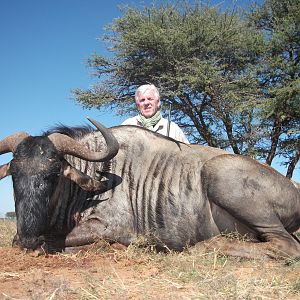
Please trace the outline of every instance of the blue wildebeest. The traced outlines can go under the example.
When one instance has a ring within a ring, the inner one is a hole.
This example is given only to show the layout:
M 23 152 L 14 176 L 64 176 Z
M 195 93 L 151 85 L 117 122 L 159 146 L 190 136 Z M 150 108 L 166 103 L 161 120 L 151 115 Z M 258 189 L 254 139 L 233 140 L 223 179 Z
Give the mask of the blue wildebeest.
M 94 120 L 90 120 L 100 131 L 95 131 L 90 127 L 76 128 L 60 127 L 41 136 L 30 136 L 25 133 L 18 133 L 8 137 L 0 142 L 0 153 L 13 152 L 13 158 L 9 163 L 0 167 L 0 179 L 11 174 L 13 182 L 17 223 L 17 232 L 14 242 L 25 249 L 63 249 L 89 244 L 101 239 L 126 245 L 134 241 L 141 235 L 147 236 L 159 248 L 167 248 L 181 251 L 185 247 L 218 235 L 223 232 L 238 232 L 242 235 L 246 234 L 256 241 L 264 242 L 289 257 L 300 258 L 300 245 L 295 236 L 291 235 L 300 227 L 300 202 L 299 185 L 289 180 L 270 167 L 262 164 L 247 157 L 231 154 L 220 149 L 197 145 L 187 145 L 136 126 L 119 126 L 107 129 Z

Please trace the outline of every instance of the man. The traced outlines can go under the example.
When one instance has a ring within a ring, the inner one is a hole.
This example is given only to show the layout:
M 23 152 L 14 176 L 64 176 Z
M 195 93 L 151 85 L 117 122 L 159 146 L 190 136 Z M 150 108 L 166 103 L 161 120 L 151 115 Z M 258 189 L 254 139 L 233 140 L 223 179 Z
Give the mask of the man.
M 136 104 L 139 111 L 139 115 L 128 119 L 123 122 L 122 125 L 137 125 L 148 129 L 154 131 L 163 135 L 168 136 L 168 120 L 162 117 L 160 107 L 161 107 L 160 96 L 158 91 L 156 87 L 152 84 L 146 84 L 141 86 L 136 90 L 135 97 Z M 170 123 L 169 137 L 184 143 L 189 143 L 189 142 L 183 132 L 178 125 L 171 121 Z

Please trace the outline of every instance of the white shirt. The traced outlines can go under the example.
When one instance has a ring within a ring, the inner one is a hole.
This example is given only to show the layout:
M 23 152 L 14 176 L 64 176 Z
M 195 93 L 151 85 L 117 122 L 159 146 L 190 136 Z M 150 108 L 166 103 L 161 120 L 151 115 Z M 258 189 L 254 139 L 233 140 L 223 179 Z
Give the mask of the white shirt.
M 178 141 L 183 142 L 189 144 L 189 142 L 181 129 L 176 123 L 172 122 L 170 124 L 169 138 L 170 137 Z M 168 120 L 162 117 L 158 123 L 153 127 L 148 129 L 161 134 L 167 136 L 168 126 Z M 121 125 L 135 125 L 143 127 L 142 125 L 138 120 L 138 116 L 135 116 L 124 121 Z

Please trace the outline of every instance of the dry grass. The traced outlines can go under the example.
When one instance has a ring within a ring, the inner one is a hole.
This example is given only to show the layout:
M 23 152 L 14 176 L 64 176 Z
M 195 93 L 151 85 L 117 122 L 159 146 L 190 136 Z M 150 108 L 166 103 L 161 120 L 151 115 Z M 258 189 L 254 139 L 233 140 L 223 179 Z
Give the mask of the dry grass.
M 256 260 L 249 260 L 222 256 L 217 250 L 209 252 L 201 251 L 186 251 L 179 254 L 172 251 L 165 253 L 157 253 L 150 248 L 143 248 L 136 245 L 132 245 L 126 249 L 117 249 L 104 242 L 99 242 L 85 251 L 81 251 L 75 254 L 68 254 L 64 253 L 47 257 L 36 257 L 14 251 L 7 256 L 12 260 L 11 264 L 3 262 L 4 270 L 0 269 L 0 299 L 51 299 L 79 299 L 83 300 L 96 299 L 300 299 L 300 263 L 286 267 L 282 261 Z M 10 221 L 6 224 L 0 222 L 1 247 L 10 245 L 14 230 L 14 226 Z
M 139 299 L 151 299 L 155 298 L 162 299 L 300 299 L 300 270 L 298 265 L 288 267 L 279 262 L 275 262 L 256 260 L 246 260 L 221 256 L 217 251 L 206 253 L 192 254 L 187 252 L 181 253 L 156 253 L 132 246 L 125 251 L 113 253 L 115 262 L 132 269 L 135 276 L 132 278 L 124 277 L 124 270 L 120 273 L 111 265 L 109 274 L 100 283 L 94 273 L 87 273 L 85 279 L 87 286 L 80 292 L 81 299 L 110 299 L 131 297 Z M 111 253 L 112 249 L 99 249 L 95 252 L 105 257 Z M 134 297 L 131 292 L 135 291 Z
M 14 220 L 0 219 L 0 247 L 11 245 L 12 239 L 16 231 L 16 223 Z

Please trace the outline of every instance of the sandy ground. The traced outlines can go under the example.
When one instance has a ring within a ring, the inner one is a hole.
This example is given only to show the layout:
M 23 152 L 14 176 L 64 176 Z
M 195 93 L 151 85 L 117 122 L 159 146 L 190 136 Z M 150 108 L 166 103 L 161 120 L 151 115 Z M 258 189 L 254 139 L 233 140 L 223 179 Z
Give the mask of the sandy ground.
M 91 252 L 85 252 L 74 254 L 63 254 L 43 256 L 37 256 L 32 253 L 26 253 L 20 249 L 8 247 L 0 248 L 1 265 L 0 270 L 0 299 L 113 299 L 184 299 L 186 294 L 190 294 L 189 286 L 184 287 L 165 278 L 164 273 L 157 276 L 161 270 L 148 260 L 127 258 L 124 250 L 113 250 L 102 255 Z
M 105 299 L 266 299 L 300 299 L 300 263 L 288 268 L 280 261 L 266 261 L 234 260 L 230 262 L 226 258 L 220 259 L 212 254 L 198 262 L 198 258 L 184 254 L 173 254 L 160 256 L 156 254 L 135 255 L 123 249 L 111 249 L 100 252 L 92 251 L 83 251 L 76 254 L 62 254 L 43 256 L 37 256 L 33 253 L 27 253 L 17 248 L 7 247 L 0 247 L 0 299 Z

